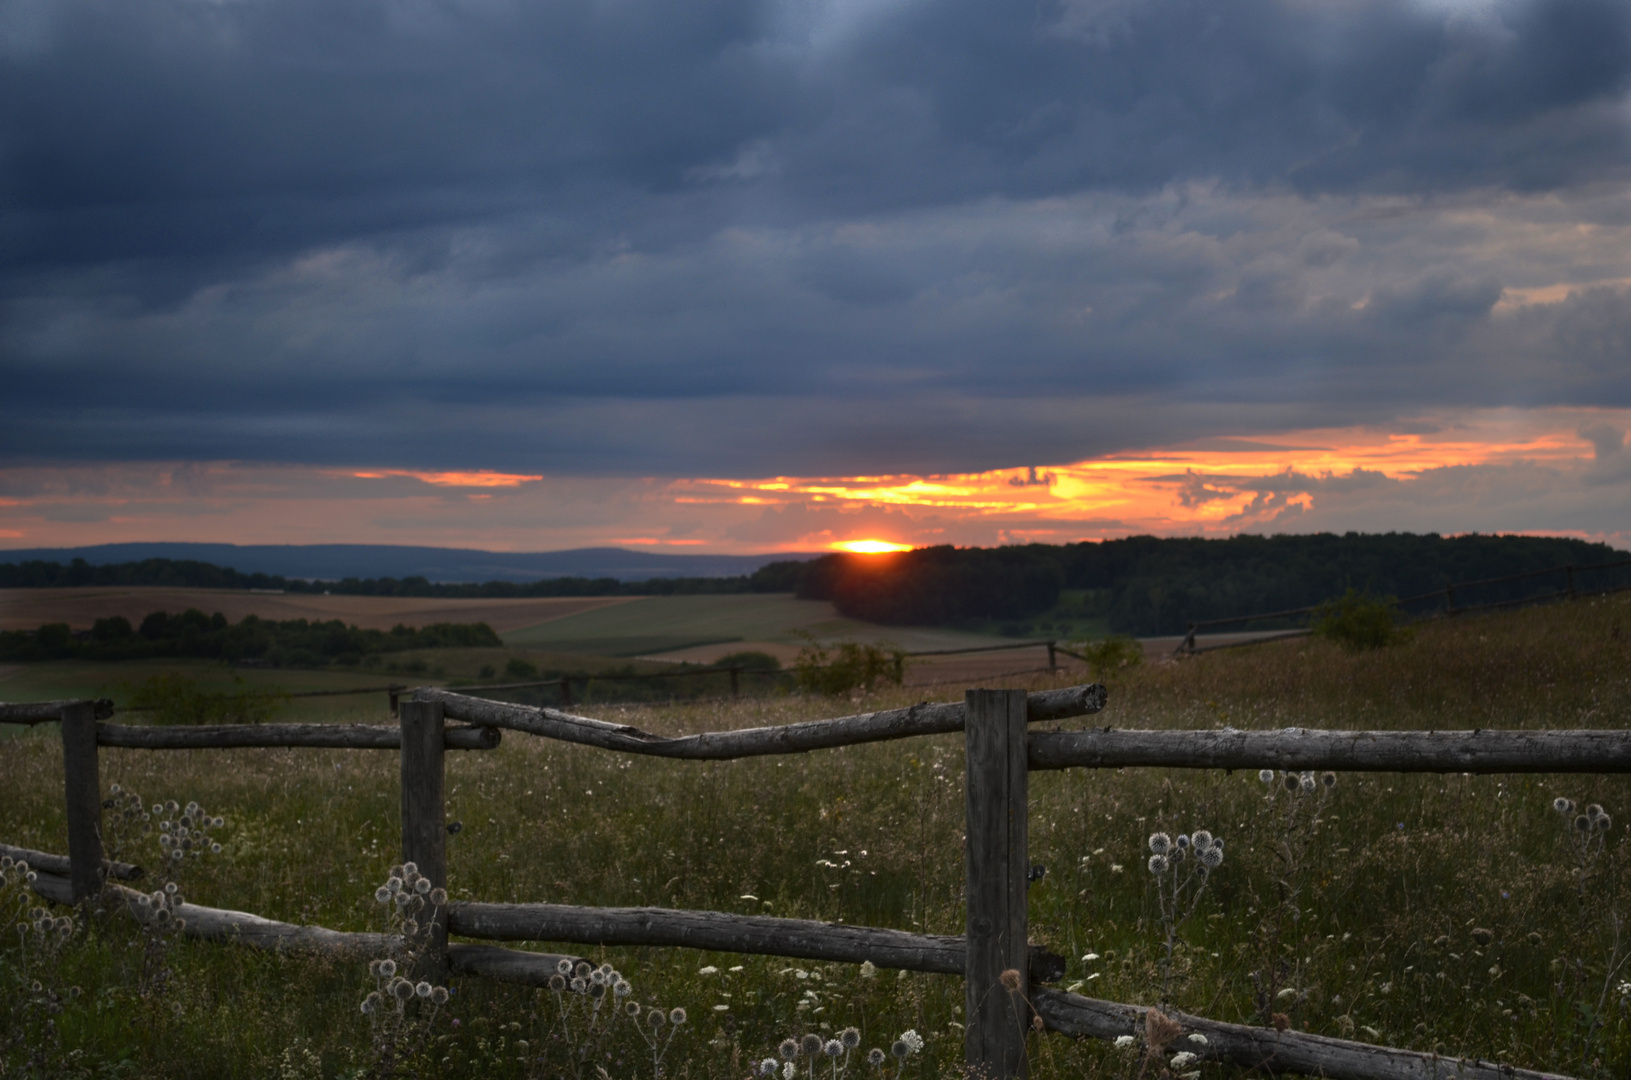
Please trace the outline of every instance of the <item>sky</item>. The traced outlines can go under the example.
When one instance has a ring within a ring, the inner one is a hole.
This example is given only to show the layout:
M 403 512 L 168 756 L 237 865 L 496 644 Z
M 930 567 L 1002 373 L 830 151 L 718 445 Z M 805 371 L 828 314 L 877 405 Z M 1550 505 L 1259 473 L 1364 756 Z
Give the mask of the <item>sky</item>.
M 701 551 L 818 550 L 856 540 L 961 544 L 1320 530 L 1548 533 L 1631 545 L 1631 9 L 1614 0 L 657 0 L 0 0 L 0 547 L 68 546 L 130 540 L 410 543 L 528 551 L 609 544 Z

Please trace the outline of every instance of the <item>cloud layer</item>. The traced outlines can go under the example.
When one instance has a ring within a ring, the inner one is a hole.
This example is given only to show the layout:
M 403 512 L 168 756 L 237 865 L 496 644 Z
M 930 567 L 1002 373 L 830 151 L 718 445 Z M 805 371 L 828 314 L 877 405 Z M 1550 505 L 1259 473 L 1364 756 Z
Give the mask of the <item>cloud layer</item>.
M 1426 409 L 1631 405 L 1631 9 L 1617 0 L 1079 0 L 1015 6 L 960 0 L 608 0 L 529 4 L 498 0 L 18 1 L 0 9 L 0 372 L 10 405 L 0 456 L 21 460 L 230 460 L 637 476 L 979 471 L 1226 435 L 1393 422 Z

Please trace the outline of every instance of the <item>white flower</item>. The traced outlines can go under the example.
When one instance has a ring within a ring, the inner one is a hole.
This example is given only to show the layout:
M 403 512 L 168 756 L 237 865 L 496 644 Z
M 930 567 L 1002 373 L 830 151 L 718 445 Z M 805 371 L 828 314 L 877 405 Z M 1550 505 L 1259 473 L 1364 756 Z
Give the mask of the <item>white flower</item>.
M 1083 962 L 1091 962 L 1099 959 L 1100 955 L 1094 952 L 1089 952 L 1081 957 Z
M 1208 1041 L 1204 1034 L 1194 1033 L 1188 1036 L 1188 1041 L 1202 1046 L 1207 1045 Z
M 699 969 L 698 974 L 704 976 L 712 975 L 717 973 L 719 969 L 715 966 L 709 965 Z
M 860 965 L 860 977 L 868 979 L 876 978 L 877 968 L 869 959 Z
M 1117 864 L 1113 863 L 1110 868 L 1112 873 L 1119 873 L 1123 872 L 1124 868 L 1121 864 Z
M 1199 1056 L 1189 1051 L 1183 1051 L 1173 1056 L 1170 1061 L 1171 1068 L 1182 1069 L 1199 1060 Z
M 900 1041 L 905 1043 L 911 1053 L 917 1053 L 921 1051 L 924 1045 L 924 1039 L 913 1029 L 909 1029 L 900 1036 Z
M 1136 1043 L 1136 1038 L 1131 1034 L 1118 1036 L 1114 1041 L 1114 1046 L 1118 1049 L 1124 1050 L 1133 1048 Z

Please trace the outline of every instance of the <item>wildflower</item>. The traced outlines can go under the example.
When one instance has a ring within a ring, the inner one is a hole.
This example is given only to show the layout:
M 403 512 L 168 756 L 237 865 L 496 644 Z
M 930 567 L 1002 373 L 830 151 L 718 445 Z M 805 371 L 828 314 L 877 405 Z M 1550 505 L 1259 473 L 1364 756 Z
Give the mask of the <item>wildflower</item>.
M 665 1021 L 665 1017 L 663 1013 L 660 1009 L 653 1008 L 647 1015 L 646 1020 L 648 1026 L 654 1030 L 659 1029 Z
M 716 974 L 719 969 L 715 966 L 709 965 L 699 969 L 698 974 L 705 976 Z
M 904 1061 L 907 1056 L 911 1053 L 910 1048 L 904 1040 L 896 1040 L 891 1047 L 891 1053 L 899 1060 Z
M 1208 1040 L 1205 1035 L 1198 1033 L 1192 1033 L 1187 1037 L 1189 1042 L 1203 1046 L 1208 1044 Z
M 402 878 L 395 876 L 390 876 L 384 886 L 394 895 L 401 893 L 404 887 L 404 883 Z
M 924 1043 L 923 1038 L 913 1029 L 909 1029 L 900 1036 L 900 1040 L 906 1044 L 910 1053 L 916 1053 L 922 1050 Z
M 628 996 L 632 993 L 632 987 L 630 983 L 623 979 L 619 978 L 613 985 L 613 990 L 614 996 L 620 998 Z
M 867 1063 L 876 1068 L 881 1068 L 887 1058 L 883 1050 L 878 1048 L 872 1048 L 867 1055 Z
M 758 1075 L 762 1077 L 769 1077 L 775 1074 L 778 1069 L 778 1064 L 774 1058 L 765 1058 L 759 1064 Z
M 584 961 L 580 961 L 573 970 L 575 975 L 579 978 L 587 979 L 588 975 L 593 969 L 591 965 Z
M 1115 1048 L 1124 1050 L 1133 1048 L 1136 1043 L 1135 1035 L 1125 1034 L 1117 1037 L 1114 1041 Z M 1263 770 L 1264 773 L 1268 773 L 1271 780 L 1273 773 L 1269 770 Z
M 876 977 L 877 972 L 877 968 L 869 959 L 861 964 L 859 973 L 862 978 L 871 979 Z
M 796 1073 L 796 1069 L 793 1062 L 789 1061 L 782 1066 L 782 1076 L 783 1080 L 794 1080 Z
M 386 978 L 391 978 L 396 974 L 397 966 L 394 960 L 388 959 L 379 960 L 379 976 Z
M 1021 975 L 1017 969 L 1007 969 L 999 974 L 999 982 L 1010 991 L 1016 992 L 1021 989 L 1022 982 Z
M 1189 849 L 1191 845 L 1191 838 L 1186 834 L 1180 834 L 1175 841 L 1175 846 L 1178 851 L 1184 851 Z
M 807 1034 L 800 1039 L 800 1050 L 807 1057 L 812 1058 L 820 1053 L 823 1041 L 817 1034 Z
M 1300 790 L 1301 784 L 1300 779 L 1294 774 L 1288 772 L 1284 774 L 1282 782 L 1285 789 L 1289 792 L 1296 792 Z
M 381 886 L 375 890 L 374 896 L 377 902 L 384 904 L 390 903 L 392 894 L 386 886 Z
M 625 1007 L 626 1014 L 632 1018 L 638 1018 L 641 1011 L 641 1006 L 636 1002 L 630 1001 Z
M 222 845 L 218 842 L 212 842 L 209 849 L 212 854 L 219 854 L 222 850 Z
M 1599 830 L 1606 831 L 1611 827 L 1611 817 L 1606 812 L 1596 819 L 1596 825 Z
M 1223 852 L 1220 846 L 1211 846 L 1200 852 L 1198 856 L 1203 866 L 1209 870 L 1218 868 L 1223 860 Z
M 433 989 L 432 985 L 427 981 L 420 981 L 414 988 L 414 992 L 416 996 L 423 999 L 427 999 L 431 996 Z
M 366 996 L 361 1003 L 360 1008 L 362 1013 L 367 1014 L 371 1014 L 375 1012 L 383 1001 L 378 991 L 373 991 Z
M 1576 830 L 1583 833 L 1588 831 L 1592 828 L 1591 821 L 1584 814 L 1575 817 L 1573 824 Z
M 1182 1069 L 1194 1062 L 1200 1060 L 1198 1055 L 1188 1051 L 1182 1051 L 1175 1055 L 1170 1060 L 1170 1066 L 1176 1069 Z
M 852 1050 L 858 1047 L 861 1040 L 861 1034 L 857 1028 L 853 1027 L 844 1028 L 840 1033 L 839 1038 L 843 1045 L 847 1049 Z
M 574 976 L 569 983 L 571 990 L 575 993 L 581 994 L 586 992 L 588 985 L 587 981 L 581 976 Z
M 418 876 L 419 870 L 416 863 L 411 861 L 403 864 L 401 868 L 401 872 L 405 878 Z
M 1553 800 L 1552 806 L 1555 811 L 1564 815 L 1570 814 L 1574 809 L 1574 805 L 1573 801 L 1567 798 L 1559 796 Z
M 400 1002 L 407 1002 L 414 994 L 414 986 L 410 981 L 404 978 L 398 978 L 392 982 L 389 989 L 392 996 Z
M 1274 779 L 1274 770 L 1265 768 L 1260 770 L 1258 774 L 1258 779 L 1265 784 L 1271 784 Z M 1129 1036 L 1124 1036 L 1124 1038 L 1132 1038 Z
M 559 993 L 565 990 L 567 985 L 565 977 L 558 973 L 551 975 L 548 981 L 548 988 L 552 991 Z
M 1300 778 L 1299 782 L 1301 789 L 1304 793 L 1312 793 L 1316 788 L 1316 781 L 1313 773 L 1305 773 Z
M 1169 869 L 1169 862 L 1166 856 L 1158 854 L 1151 856 L 1148 862 L 1148 867 L 1151 873 L 1158 875 L 1163 874 Z
M 778 1047 L 778 1051 L 780 1055 L 784 1060 L 791 1061 L 796 1058 L 799 1052 L 799 1045 L 798 1041 L 792 1038 L 787 1038 L 782 1041 Z
M 428 894 L 431 890 L 432 886 L 429 880 L 425 878 L 420 878 L 416 880 L 413 888 L 416 893 L 422 895 Z
M 1194 847 L 1197 852 L 1205 850 L 1211 846 L 1213 839 L 1212 834 L 1207 830 L 1202 829 L 1195 832 L 1191 838 Z
M 1319 779 L 1321 784 L 1328 789 L 1334 787 L 1337 779 L 1335 772 L 1331 771 L 1326 771 L 1321 774 Z
M 558 961 L 557 970 L 563 976 L 572 974 L 573 966 L 571 961 L 564 958 Z
M 833 1058 L 842 1055 L 844 1049 L 842 1043 L 836 1039 L 830 1039 L 823 1046 L 823 1051 L 826 1056 Z
M 1156 855 L 1164 855 L 1172 848 L 1172 842 L 1169 836 L 1163 832 L 1157 832 L 1150 835 L 1148 842 L 1149 849 Z

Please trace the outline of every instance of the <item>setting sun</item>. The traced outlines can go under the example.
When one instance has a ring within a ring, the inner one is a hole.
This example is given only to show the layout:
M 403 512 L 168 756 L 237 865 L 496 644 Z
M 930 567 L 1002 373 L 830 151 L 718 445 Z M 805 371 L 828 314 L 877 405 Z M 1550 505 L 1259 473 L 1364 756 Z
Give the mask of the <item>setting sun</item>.
M 914 545 L 894 543 L 887 541 L 870 539 L 838 542 L 832 545 L 833 549 L 853 553 L 876 554 L 911 551 Z

